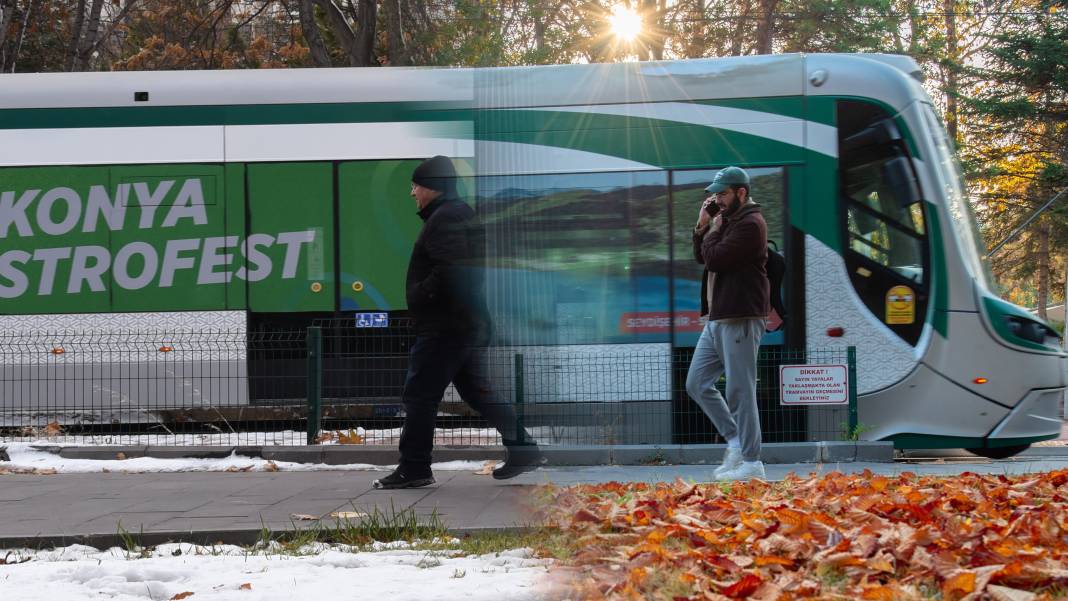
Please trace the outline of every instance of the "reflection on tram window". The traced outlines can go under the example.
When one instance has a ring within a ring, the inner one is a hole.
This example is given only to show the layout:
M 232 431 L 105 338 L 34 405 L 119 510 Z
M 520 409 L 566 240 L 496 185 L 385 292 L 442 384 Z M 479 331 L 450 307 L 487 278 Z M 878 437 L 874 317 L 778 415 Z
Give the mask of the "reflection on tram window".
M 704 267 L 694 259 L 692 248 L 692 229 L 696 222 L 699 208 L 705 197 L 704 189 L 720 169 L 673 171 L 672 178 L 674 263 L 674 296 L 676 321 L 675 344 L 679 346 L 695 346 L 702 326 L 699 320 L 701 280 Z M 785 249 L 783 218 L 785 193 L 785 176 L 783 168 L 747 168 L 751 181 L 751 198 L 760 205 L 766 222 L 768 240 L 780 251 Z M 768 332 L 762 344 L 783 344 L 782 317 L 773 311 L 769 318 Z
M 669 328 L 656 328 L 658 315 L 666 319 L 669 311 L 667 177 L 664 171 L 478 177 L 476 209 L 485 225 L 487 262 L 487 298 L 494 318 L 497 342 L 504 344 L 591 344 L 635 342 L 667 342 L 670 338 Z
M 843 177 L 844 189 L 847 199 L 847 223 L 850 249 L 878 264 L 885 267 L 910 280 L 921 284 L 924 280 L 923 257 L 923 236 L 925 229 L 921 202 L 903 206 L 880 175 L 885 159 L 871 161 L 844 169 Z

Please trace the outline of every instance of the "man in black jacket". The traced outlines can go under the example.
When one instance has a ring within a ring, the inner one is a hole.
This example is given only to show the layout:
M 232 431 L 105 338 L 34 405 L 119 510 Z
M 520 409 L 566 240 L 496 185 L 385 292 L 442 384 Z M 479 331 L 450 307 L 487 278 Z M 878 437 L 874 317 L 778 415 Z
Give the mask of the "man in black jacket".
M 482 237 L 472 209 L 457 196 L 455 171 L 450 158 L 436 156 L 421 163 L 413 172 L 411 194 L 415 199 L 424 225 L 414 245 L 406 277 L 406 297 L 409 311 L 415 322 L 416 339 L 410 351 L 409 365 L 402 397 L 406 415 L 399 443 L 401 462 L 393 473 L 374 482 L 374 487 L 385 489 L 421 487 L 432 484 L 431 457 L 436 416 L 439 404 L 450 382 L 454 384 L 459 395 L 500 432 L 508 453 L 506 463 L 492 473 L 495 479 L 512 478 L 542 463 L 542 455 L 527 433 L 517 426 L 514 408 L 496 399 L 486 371 L 482 347 L 489 343 L 490 324 L 483 294 Z

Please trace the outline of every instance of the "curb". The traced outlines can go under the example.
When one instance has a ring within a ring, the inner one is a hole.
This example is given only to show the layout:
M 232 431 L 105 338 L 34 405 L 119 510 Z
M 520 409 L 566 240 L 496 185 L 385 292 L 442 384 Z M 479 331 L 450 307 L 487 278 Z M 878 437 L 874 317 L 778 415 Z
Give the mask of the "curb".
M 110 460 L 118 458 L 119 454 L 128 459 L 143 457 L 167 458 L 223 458 L 233 454 L 269 460 L 299 463 L 395 465 L 398 461 L 398 450 L 393 447 L 376 448 L 358 445 L 297 446 L 291 447 L 269 446 L 195 446 L 183 447 L 137 446 L 78 447 L 54 445 L 34 445 L 35 449 L 53 453 L 68 459 Z M 551 466 L 642 465 L 700 465 L 721 463 L 726 447 L 723 443 L 698 445 L 637 445 L 541 447 Z M 864 441 L 822 442 L 800 443 L 766 443 L 762 445 L 762 460 L 767 464 L 862 462 L 891 462 L 895 459 L 893 443 Z M 501 460 L 505 459 L 505 449 L 499 446 L 439 446 L 434 451 L 434 462 L 456 461 Z
M 942 448 L 938 449 L 908 449 L 900 451 L 900 457 L 906 459 L 915 459 L 964 458 L 982 462 L 986 459 L 960 448 Z M 1029 458 L 1063 458 L 1068 459 L 1068 446 L 1044 446 L 1040 447 L 1032 446 L 1032 447 L 1004 461 L 1023 460 Z

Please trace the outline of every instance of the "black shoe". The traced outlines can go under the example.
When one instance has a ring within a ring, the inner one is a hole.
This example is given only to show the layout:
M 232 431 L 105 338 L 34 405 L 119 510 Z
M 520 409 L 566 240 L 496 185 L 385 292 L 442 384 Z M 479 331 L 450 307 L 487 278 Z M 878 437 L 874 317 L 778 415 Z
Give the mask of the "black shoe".
M 436 483 L 432 474 L 415 476 L 407 474 L 398 469 L 389 475 L 383 478 L 374 480 L 372 485 L 376 489 L 394 489 L 417 488 L 426 486 Z
M 547 464 L 547 459 L 536 446 L 519 450 L 509 449 L 508 457 L 503 465 L 492 472 L 493 478 L 499 480 L 509 479 L 530 471 Z

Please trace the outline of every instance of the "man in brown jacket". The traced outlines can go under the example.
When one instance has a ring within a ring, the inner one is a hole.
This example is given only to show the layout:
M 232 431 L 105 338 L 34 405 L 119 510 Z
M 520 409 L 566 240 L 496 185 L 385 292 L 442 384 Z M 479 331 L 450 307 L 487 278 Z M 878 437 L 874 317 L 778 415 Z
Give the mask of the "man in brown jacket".
M 707 415 L 728 444 L 723 464 L 714 471 L 716 480 L 734 480 L 765 477 L 764 465 L 760 460 L 761 432 L 756 395 L 757 354 L 769 311 L 769 283 L 765 266 L 767 259 L 767 227 L 759 206 L 749 197 L 750 179 L 745 171 L 737 167 L 727 167 L 716 174 L 712 183 L 706 189 L 708 196 L 702 206 L 693 235 L 694 254 L 697 261 L 705 266 L 702 287 L 702 315 L 707 315 L 707 322 L 698 341 L 687 376 L 686 387 L 689 394 Z M 726 373 L 726 401 L 714 385 Z

